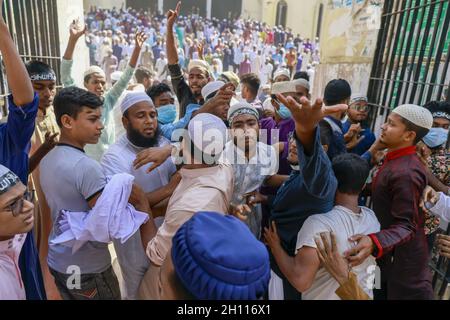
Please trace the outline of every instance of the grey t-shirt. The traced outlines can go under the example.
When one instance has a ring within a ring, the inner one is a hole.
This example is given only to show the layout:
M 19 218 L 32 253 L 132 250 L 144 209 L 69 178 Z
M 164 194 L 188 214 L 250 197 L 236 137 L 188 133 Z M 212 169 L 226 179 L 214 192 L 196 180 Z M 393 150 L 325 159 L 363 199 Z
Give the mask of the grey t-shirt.
M 40 178 L 41 186 L 51 211 L 52 225 L 49 241 L 53 240 L 60 231 L 55 227 L 55 223 L 62 210 L 77 212 L 85 212 L 90 210 L 88 203 L 89 199 L 98 194 L 106 186 L 106 178 L 99 163 L 89 157 L 80 149 L 65 145 L 58 145 L 44 157 L 40 164 Z M 72 266 L 79 267 L 82 274 L 95 273 L 100 273 L 108 269 L 111 265 L 111 258 L 107 244 L 95 242 L 88 242 L 79 249 L 76 253 L 72 255 L 72 248 L 61 245 L 49 245 L 48 262 L 49 267 L 61 273 L 73 273 L 68 268 Z

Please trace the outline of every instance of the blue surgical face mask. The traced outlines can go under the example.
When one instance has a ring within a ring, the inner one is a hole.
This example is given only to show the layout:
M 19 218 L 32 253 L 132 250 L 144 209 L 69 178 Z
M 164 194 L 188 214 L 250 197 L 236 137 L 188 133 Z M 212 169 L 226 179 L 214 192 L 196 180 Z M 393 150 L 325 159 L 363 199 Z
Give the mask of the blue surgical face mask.
M 440 146 L 446 143 L 448 138 L 449 130 L 446 130 L 442 128 L 431 128 L 429 132 L 423 139 L 423 141 L 427 146 L 431 148 L 435 148 Z
M 285 105 L 281 104 L 280 103 L 280 107 L 278 111 L 277 112 L 279 115 L 283 120 L 288 119 L 292 117 L 292 115 L 290 111 Z
M 158 113 L 158 121 L 162 124 L 168 124 L 173 123 L 176 119 L 177 114 L 176 107 L 175 105 L 171 104 L 163 106 L 162 106 L 157 109 Z

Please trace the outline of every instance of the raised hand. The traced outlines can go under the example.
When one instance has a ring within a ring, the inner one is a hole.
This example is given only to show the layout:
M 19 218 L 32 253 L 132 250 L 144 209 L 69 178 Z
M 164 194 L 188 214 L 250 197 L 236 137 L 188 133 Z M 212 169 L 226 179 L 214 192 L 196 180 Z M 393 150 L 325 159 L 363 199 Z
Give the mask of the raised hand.
M 350 139 L 351 140 L 347 142 L 346 146 L 347 150 L 351 150 L 357 146 L 358 144 L 364 140 L 365 136 L 362 136 L 358 138 L 358 135 L 356 134 Z
M 178 2 L 175 10 L 169 10 L 167 14 L 167 18 L 168 20 L 167 22 L 168 26 L 170 29 L 171 30 L 174 24 L 180 13 L 181 6 L 181 2 L 182 1 Z
M 360 124 L 359 123 L 357 124 L 352 124 L 349 129 L 347 133 L 344 135 L 344 139 L 347 143 L 351 141 L 355 135 L 357 136 L 361 131 L 362 129 Z
M 135 35 L 135 45 L 137 48 L 142 49 L 143 46 L 148 38 L 148 35 L 144 34 L 146 33 L 142 31 L 138 31 Z
M 299 130 L 305 132 L 310 132 L 314 130 L 317 126 L 320 121 L 326 116 L 340 111 L 345 111 L 348 109 L 348 105 L 342 104 L 331 106 L 323 106 L 323 99 L 317 99 L 313 105 L 310 100 L 305 97 L 301 98 L 299 103 L 291 97 L 286 97 L 281 94 L 277 94 L 278 100 L 286 106 L 291 112 L 292 116 L 295 121 L 299 126 Z
M 74 20 L 73 21 L 70 26 L 69 30 L 71 39 L 77 40 L 86 33 L 87 27 L 87 25 L 85 24 L 83 25 L 78 18 Z
M 45 140 L 42 145 L 43 148 L 48 151 L 52 150 L 56 145 L 58 143 L 57 136 L 59 135 L 58 133 L 52 134 L 51 133 L 51 132 L 47 132 L 45 135 Z

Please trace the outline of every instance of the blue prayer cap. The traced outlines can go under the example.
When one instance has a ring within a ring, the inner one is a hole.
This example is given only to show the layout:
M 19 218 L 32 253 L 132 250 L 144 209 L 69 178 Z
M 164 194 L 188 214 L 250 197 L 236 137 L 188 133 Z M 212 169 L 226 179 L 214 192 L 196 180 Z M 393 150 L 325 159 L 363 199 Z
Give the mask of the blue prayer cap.
M 187 290 L 198 299 L 207 300 L 255 300 L 263 297 L 267 290 L 270 276 L 270 268 L 269 257 L 266 247 L 254 237 L 246 225 L 233 216 L 210 212 L 198 212 L 179 229 L 173 239 L 172 252 L 172 258 L 175 270 L 179 278 Z

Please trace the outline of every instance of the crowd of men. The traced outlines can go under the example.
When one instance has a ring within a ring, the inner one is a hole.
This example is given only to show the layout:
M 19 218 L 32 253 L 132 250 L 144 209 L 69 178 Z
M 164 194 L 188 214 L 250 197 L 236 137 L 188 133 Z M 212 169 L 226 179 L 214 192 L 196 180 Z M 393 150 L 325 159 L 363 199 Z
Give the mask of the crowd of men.
M 212 78 L 217 79 L 224 71 L 232 71 L 240 75 L 254 73 L 260 75 L 262 86 L 271 83 L 274 73 L 281 69 L 288 69 L 291 76 L 300 71 L 307 72 L 313 79 L 315 66 L 320 63 L 320 50 L 318 38 L 313 41 L 294 34 L 291 29 L 280 26 L 271 28 L 266 24 L 251 20 L 207 19 L 194 14 L 184 17 L 180 16 L 174 30 L 178 47 L 177 53 L 181 70 L 187 70 L 190 60 L 203 59 L 210 65 Z M 143 10 L 138 11 L 130 8 L 114 8 L 110 10 L 92 7 L 85 17 L 88 30 L 87 42 L 90 52 L 90 63 L 103 67 L 107 76 L 107 83 L 111 82 L 111 74 L 115 73 L 116 78 L 124 71 L 133 51 L 135 43 L 134 35 L 139 29 L 148 35 L 139 63 L 154 75 L 155 79 L 162 82 L 170 80 L 168 54 L 166 47 L 167 18 L 161 15 L 152 15 Z
M 328 82 L 321 98 L 311 101 L 311 83 L 307 73 L 281 67 L 264 87 L 264 73 L 223 71 L 216 77 L 206 56 L 189 56 L 188 65 L 182 65 L 178 48 L 185 44 L 175 35 L 181 27 L 189 35 L 192 20 L 179 17 L 180 5 L 169 11 L 162 25 L 157 19 L 141 20 L 144 27 L 159 26 L 159 36 L 164 36 L 168 78 L 158 82 L 143 64 L 146 43 L 151 34 L 136 27 L 136 19 L 107 11 L 90 12 L 87 18 L 90 28 L 135 31 L 130 57 L 118 79 L 108 74 L 109 69 L 91 54 L 93 64 L 84 73 L 83 88 L 77 87 L 72 77 L 73 55 L 79 39 L 86 35 L 86 27 L 78 21 L 71 23 L 69 43 L 61 61 L 60 75 L 42 61 L 22 62 L 3 17 L 0 21 L 0 47 L 9 86 L 7 122 L 0 125 L 0 299 L 64 299 L 71 300 L 121 299 L 352 300 L 434 299 L 430 269 L 431 247 L 436 246 L 439 255 L 450 259 L 450 237 L 438 233 L 440 219 L 450 221 L 450 161 L 447 145 L 450 122 L 450 103 L 433 101 L 423 106 L 408 104 L 393 109 L 377 138 L 368 123 L 370 109 L 366 95 L 352 92 L 351 84 L 342 78 Z M 248 24 L 244 32 L 261 26 Z M 253 41 L 264 42 L 260 34 Z M 217 21 L 224 31 L 228 26 Z M 64 87 L 56 91 L 58 81 Z M 210 22 L 202 20 L 206 29 Z

